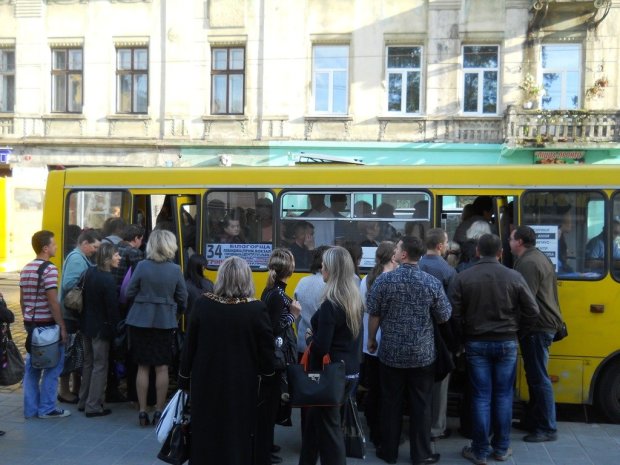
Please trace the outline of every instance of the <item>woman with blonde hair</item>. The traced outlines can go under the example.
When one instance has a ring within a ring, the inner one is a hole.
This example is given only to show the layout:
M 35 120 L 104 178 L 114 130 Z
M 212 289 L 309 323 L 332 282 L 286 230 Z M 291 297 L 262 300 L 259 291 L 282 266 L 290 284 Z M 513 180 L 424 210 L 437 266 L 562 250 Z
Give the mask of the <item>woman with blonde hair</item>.
M 295 261 L 291 251 L 284 248 L 277 248 L 272 251 L 268 264 L 269 273 L 266 286 L 261 296 L 261 300 L 265 303 L 269 317 L 274 338 L 274 361 L 276 376 L 262 383 L 260 392 L 256 448 L 256 465 L 268 465 L 281 462 L 281 457 L 271 455 L 279 449 L 274 443 L 274 430 L 281 394 L 280 381 L 285 374 L 286 364 L 296 363 L 297 354 L 296 347 L 297 339 L 292 325 L 300 315 L 301 307 L 297 301 L 290 298 L 286 293 L 287 280 L 292 276 L 295 266 Z
M 145 426 L 151 424 L 146 409 L 150 367 L 155 366 L 156 407 L 153 419 L 153 425 L 158 422 L 165 403 L 168 386 L 168 367 L 173 361 L 172 349 L 174 338 L 174 331 L 177 327 L 177 315 L 185 311 L 187 300 L 187 291 L 184 278 L 179 266 L 173 262 L 177 249 L 175 235 L 165 230 L 153 230 L 146 245 L 146 259 L 138 263 L 132 275 L 127 292 L 127 299 L 133 299 L 133 303 L 126 318 L 130 336 L 130 349 L 133 360 L 138 366 L 136 381 L 136 387 L 139 406 L 139 424 Z
M 362 325 L 363 305 L 351 257 L 345 248 L 337 246 L 326 250 L 323 255 L 322 275 L 326 284 L 323 302 L 311 320 L 311 327 L 306 332 L 306 340 L 309 346 L 311 369 L 321 369 L 323 355 L 329 354 L 332 361 L 344 361 L 347 380 L 347 394 L 352 391 L 359 376 L 362 338 Z M 303 425 L 302 444 L 299 465 L 316 465 L 319 455 L 322 465 L 346 465 L 344 437 L 341 425 L 340 407 L 309 407 L 307 411 L 305 424 Z
M 246 465 L 255 463 L 253 459 L 257 421 L 257 392 L 261 384 L 274 377 L 273 362 L 273 336 L 264 303 L 254 299 L 254 287 L 251 270 L 246 261 L 234 255 L 225 260 L 219 267 L 213 293 L 206 293 L 196 301 L 190 319 L 179 372 L 179 389 L 191 390 L 192 437 L 189 461 L 190 465 L 216 464 Z

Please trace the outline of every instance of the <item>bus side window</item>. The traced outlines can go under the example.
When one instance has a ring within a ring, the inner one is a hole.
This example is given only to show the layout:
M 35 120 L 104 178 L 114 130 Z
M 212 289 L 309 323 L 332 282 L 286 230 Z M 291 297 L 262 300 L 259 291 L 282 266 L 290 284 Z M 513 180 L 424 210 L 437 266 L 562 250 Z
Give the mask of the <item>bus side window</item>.
M 559 278 L 587 280 L 600 279 L 605 273 L 606 252 L 604 246 L 601 253 L 593 253 L 597 237 L 605 228 L 605 199 L 601 192 L 567 191 L 530 191 L 523 194 L 521 203 L 522 207 L 522 219 L 521 223 L 533 227 L 537 234 L 537 247 L 548 255 L 555 267 Z
M 204 243 L 203 251 L 210 267 L 217 267 L 227 258 L 231 256 L 238 256 L 245 259 L 253 269 L 263 270 L 267 268 L 268 260 L 272 250 L 273 237 L 274 197 L 270 191 L 226 191 L 214 190 L 208 192 L 205 197 L 205 224 L 203 237 Z
M 123 191 L 72 191 L 69 195 L 67 201 L 68 206 L 63 235 L 64 257 L 75 247 L 78 235 L 85 229 L 93 229 L 101 232 L 105 222 L 113 218 L 122 217 L 127 223 L 129 220 L 129 211 L 125 208 L 124 212 L 122 207 L 130 204 L 130 193 Z

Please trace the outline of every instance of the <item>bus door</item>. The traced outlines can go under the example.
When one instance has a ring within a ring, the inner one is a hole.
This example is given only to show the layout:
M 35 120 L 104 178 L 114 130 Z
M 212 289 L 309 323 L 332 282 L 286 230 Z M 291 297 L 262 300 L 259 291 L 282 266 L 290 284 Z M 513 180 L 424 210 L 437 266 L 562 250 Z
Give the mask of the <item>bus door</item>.
M 168 230 L 176 235 L 178 250 L 175 260 L 184 271 L 188 256 L 199 251 L 196 244 L 198 231 L 196 216 L 199 212 L 197 200 L 198 196 L 185 194 L 143 193 L 144 192 L 134 193 L 133 203 L 132 221 L 144 227 L 145 231 L 144 244 L 146 244 L 151 231 L 156 228 Z
M 171 196 L 172 207 L 174 214 L 174 221 L 179 249 L 179 264 L 184 271 L 189 257 L 195 253 L 199 253 L 199 235 L 200 237 L 199 225 L 201 225 L 198 204 L 198 196 L 186 195 Z

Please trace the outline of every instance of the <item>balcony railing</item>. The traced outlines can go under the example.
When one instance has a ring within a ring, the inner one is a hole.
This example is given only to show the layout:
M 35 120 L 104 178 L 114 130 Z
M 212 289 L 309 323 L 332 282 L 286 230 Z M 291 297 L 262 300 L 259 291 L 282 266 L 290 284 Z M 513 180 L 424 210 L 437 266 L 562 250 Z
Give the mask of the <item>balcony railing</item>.
M 608 110 L 522 110 L 512 106 L 507 109 L 505 117 L 505 142 L 510 146 L 551 144 L 596 144 L 612 142 L 620 142 L 620 112 Z

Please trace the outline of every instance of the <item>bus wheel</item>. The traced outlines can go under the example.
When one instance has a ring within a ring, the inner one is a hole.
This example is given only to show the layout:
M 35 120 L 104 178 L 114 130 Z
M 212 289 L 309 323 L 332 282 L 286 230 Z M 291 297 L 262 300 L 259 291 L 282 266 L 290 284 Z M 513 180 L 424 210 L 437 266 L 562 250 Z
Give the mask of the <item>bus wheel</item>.
M 620 423 L 620 360 L 616 360 L 607 367 L 603 373 L 597 385 L 597 392 L 596 403 L 599 408 L 607 417 L 611 421 L 615 423 Z

